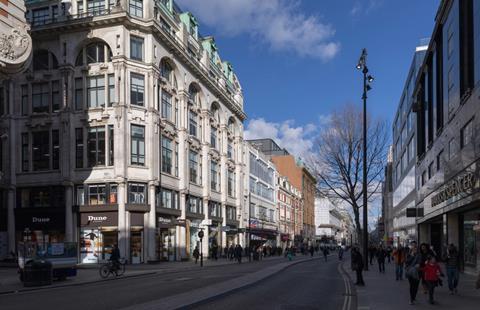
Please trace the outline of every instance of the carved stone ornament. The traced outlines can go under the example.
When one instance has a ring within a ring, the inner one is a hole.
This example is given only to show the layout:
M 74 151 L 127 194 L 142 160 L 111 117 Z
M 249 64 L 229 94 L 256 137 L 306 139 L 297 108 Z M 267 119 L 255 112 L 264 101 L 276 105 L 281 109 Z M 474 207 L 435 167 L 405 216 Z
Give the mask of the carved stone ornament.
M 31 58 L 32 42 L 30 35 L 27 32 L 27 25 L 21 25 L 23 26 L 16 25 L 6 31 L 4 29 L 0 29 L 0 63 L 3 67 L 1 70 L 11 74 L 20 72 L 29 65 L 29 62 Z

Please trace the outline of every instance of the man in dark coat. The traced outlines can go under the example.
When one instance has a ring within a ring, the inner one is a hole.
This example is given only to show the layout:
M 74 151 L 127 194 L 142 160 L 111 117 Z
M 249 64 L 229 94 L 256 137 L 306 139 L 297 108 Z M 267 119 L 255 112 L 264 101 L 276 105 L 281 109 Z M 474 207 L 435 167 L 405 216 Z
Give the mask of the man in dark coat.
M 362 254 L 360 252 L 358 247 L 357 246 L 352 249 L 351 260 L 352 258 L 352 269 L 357 272 L 356 273 L 356 281 L 355 285 L 364 286 L 365 284 L 363 278 L 362 272 L 364 267 L 363 258 Z
M 243 250 L 240 244 L 237 244 L 235 248 L 235 256 L 238 261 L 238 263 L 241 263 L 242 261 L 242 252 Z

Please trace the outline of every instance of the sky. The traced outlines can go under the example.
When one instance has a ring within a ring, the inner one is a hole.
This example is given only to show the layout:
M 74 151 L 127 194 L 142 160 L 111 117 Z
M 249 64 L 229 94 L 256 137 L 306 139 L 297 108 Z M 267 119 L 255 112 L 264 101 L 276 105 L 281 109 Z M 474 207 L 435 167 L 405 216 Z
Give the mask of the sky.
M 191 11 L 199 21 L 201 35 L 214 35 L 222 59 L 231 62 L 243 88 L 245 100 L 244 108 L 248 117 L 245 123 L 245 135 L 246 139 L 267 137 L 274 138 L 280 145 L 301 158 L 307 154 L 320 127 L 327 122 L 333 109 L 347 103 L 361 104 L 362 84 L 362 73 L 354 69 L 363 47 L 368 49 L 367 62 L 370 72 L 376 78 L 369 93 L 368 104 L 369 113 L 382 117 L 391 123 L 399 101 L 415 48 L 421 39 L 430 37 L 433 30 L 435 16 L 440 0 L 236 0 L 176 0 L 182 9 Z
M 433 30 L 434 19 L 441 0 L 186 0 L 176 0 L 181 8 L 192 12 L 198 20 L 201 34 L 214 36 L 222 59 L 231 62 L 243 88 L 245 111 L 248 117 L 244 125 L 246 139 L 271 138 L 291 153 L 302 158 L 308 157 L 309 152 L 320 129 L 327 123 L 333 110 L 344 104 L 361 104 L 362 86 L 362 74 L 355 68 L 363 47 L 368 51 L 367 66 L 374 77 L 373 88 L 369 93 L 368 110 L 373 116 L 385 119 L 391 124 L 398 105 L 415 49 L 422 39 L 429 38 Z M 372 229 L 380 213 L 381 199 L 375 199 L 369 209 L 369 225 Z

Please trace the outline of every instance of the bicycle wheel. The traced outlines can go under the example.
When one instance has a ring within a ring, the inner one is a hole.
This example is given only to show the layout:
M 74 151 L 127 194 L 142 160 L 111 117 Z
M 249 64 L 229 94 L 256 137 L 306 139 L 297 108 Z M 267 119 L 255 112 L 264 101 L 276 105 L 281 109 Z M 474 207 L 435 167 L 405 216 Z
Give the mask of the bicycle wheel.
M 105 278 L 104 279 L 108 277 L 110 272 L 110 269 L 108 265 L 106 264 L 105 264 L 100 267 L 99 271 L 101 278 Z
M 125 272 L 125 263 L 120 263 L 118 266 L 118 268 L 116 274 L 118 276 L 122 276 Z

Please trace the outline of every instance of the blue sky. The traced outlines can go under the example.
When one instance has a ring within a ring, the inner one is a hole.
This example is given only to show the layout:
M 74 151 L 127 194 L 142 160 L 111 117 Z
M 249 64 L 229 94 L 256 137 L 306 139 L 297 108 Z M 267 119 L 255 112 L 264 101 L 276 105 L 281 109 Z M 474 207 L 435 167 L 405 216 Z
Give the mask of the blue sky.
M 433 29 L 434 19 L 440 0 L 237 0 L 177 0 L 182 8 L 191 11 L 199 20 L 201 34 L 215 36 L 221 57 L 232 63 L 244 89 L 245 107 L 248 118 L 245 124 L 247 138 L 265 137 L 269 136 L 277 139 L 281 145 L 300 156 L 307 152 L 318 129 L 335 107 L 345 103 L 361 103 L 361 73 L 354 68 L 363 47 L 368 49 L 368 65 L 375 78 L 373 89 L 369 94 L 369 111 L 375 115 L 384 117 L 391 123 L 416 46 L 421 38 L 429 37 Z

